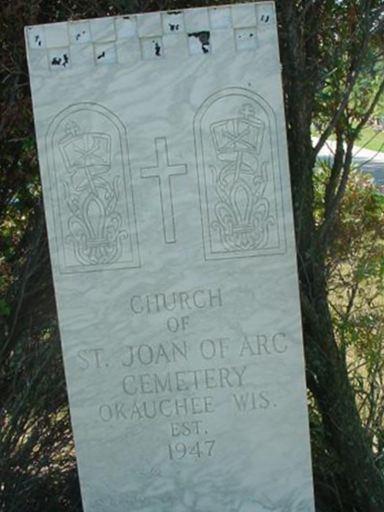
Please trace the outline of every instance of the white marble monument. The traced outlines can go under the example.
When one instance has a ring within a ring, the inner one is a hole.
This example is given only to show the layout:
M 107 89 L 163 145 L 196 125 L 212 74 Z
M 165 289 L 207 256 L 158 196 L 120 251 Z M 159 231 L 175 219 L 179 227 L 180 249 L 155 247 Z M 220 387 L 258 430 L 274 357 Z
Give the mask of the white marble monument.
M 162 12 L 26 27 L 26 39 L 45 207 L 73 429 L 85 512 L 314 512 L 297 273 L 280 67 L 274 3 L 264 2 L 170 12 Z

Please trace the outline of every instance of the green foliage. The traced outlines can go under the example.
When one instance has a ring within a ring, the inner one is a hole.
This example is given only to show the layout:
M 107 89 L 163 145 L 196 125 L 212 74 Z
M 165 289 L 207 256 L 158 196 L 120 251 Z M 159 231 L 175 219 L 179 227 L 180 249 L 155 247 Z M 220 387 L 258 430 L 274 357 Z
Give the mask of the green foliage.
M 9 316 L 10 314 L 10 307 L 5 300 L 6 299 L 0 298 L 0 316 Z
M 348 108 L 341 116 L 338 124 L 335 128 L 336 132 L 343 129 L 346 139 L 358 136 L 356 130 L 361 119 L 370 106 L 372 99 L 382 80 L 384 68 L 382 56 L 383 38 L 381 29 L 370 29 L 372 36 L 371 40 L 367 41 L 367 24 L 376 11 L 383 8 L 382 1 L 368 3 L 352 1 L 350 2 L 326 2 L 333 5 L 325 8 L 322 14 L 326 19 L 322 20 L 329 29 L 321 32 L 320 41 L 321 52 L 319 59 L 321 63 L 320 76 L 321 87 L 317 90 L 313 119 L 314 124 L 317 132 L 322 132 L 329 122 L 330 112 L 335 112 L 345 97 L 347 91 L 351 88 L 351 93 L 348 102 Z M 383 107 L 383 100 L 379 100 L 372 114 L 380 115 Z M 371 9 L 365 19 L 362 15 L 364 9 Z
M 347 365 L 349 377 L 355 393 L 360 416 L 378 466 L 384 472 L 384 260 L 384 196 L 372 182 L 372 178 L 356 170 L 350 177 L 333 235 L 334 242 L 328 255 L 327 267 L 328 275 L 328 292 L 337 340 Z M 319 474 L 318 480 L 323 483 L 336 501 L 338 494 L 339 480 L 342 469 L 335 454 L 324 452 L 326 434 L 315 401 L 311 400 L 310 414 L 314 456 L 316 462 L 315 469 Z M 323 162 L 318 168 L 316 174 L 316 217 L 319 225 L 324 217 L 323 199 L 326 185 L 331 171 Z
M 363 175 L 356 173 L 350 179 L 337 226 L 337 235 L 329 260 L 330 274 L 329 281 L 330 301 L 333 307 L 335 326 L 339 341 L 346 353 L 350 379 L 355 390 L 360 414 L 364 426 L 369 435 L 374 455 L 382 466 L 384 426 L 384 293 L 384 197 L 370 181 Z

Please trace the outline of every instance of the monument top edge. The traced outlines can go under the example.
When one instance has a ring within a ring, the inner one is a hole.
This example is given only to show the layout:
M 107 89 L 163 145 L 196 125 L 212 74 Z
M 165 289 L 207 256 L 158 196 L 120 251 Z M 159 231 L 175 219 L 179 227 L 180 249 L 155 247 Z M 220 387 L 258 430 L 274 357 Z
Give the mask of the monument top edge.
M 237 10 L 239 15 L 241 11 L 245 15 L 244 10 L 255 7 L 262 7 L 275 11 L 275 0 L 260 0 L 262 1 L 236 3 L 196 7 L 180 9 L 174 9 L 125 14 L 99 17 L 91 18 L 69 19 L 65 21 L 60 21 L 49 23 L 43 23 L 23 26 L 25 31 L 38 28 L 38 29 L 54 26 L 76 25 L 86 22 L 98 22 L 102 21 L 111 22 L 116 22 L 116 20 L 130 20 L 135 21 L 153 18 L 155 16 L 162 16 L 182 14 L 200 14 L 223 11 L 228 9 L 235 13 Z

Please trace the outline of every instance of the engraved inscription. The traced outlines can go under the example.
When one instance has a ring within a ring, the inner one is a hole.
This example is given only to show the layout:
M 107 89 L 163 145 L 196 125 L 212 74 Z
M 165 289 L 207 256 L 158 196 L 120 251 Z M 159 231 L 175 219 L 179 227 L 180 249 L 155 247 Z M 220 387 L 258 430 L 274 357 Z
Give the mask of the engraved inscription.
M 203 103 L 196 115 L 194 126 L 199 182 L 205 255 L 207 259 L 255 256 L 266 254 L 279 254 L 285 252 L 285 241 L 282 220 L 282 194 L 280 180 L 279 160 L 276 148 L 276 132 L 273 111 L 265 101 L 254 93 L 243 89 L 232 88 L 225 91 L 217 93 Z
M 80 476 L 82 508 L 87 512 L 313 512 L 300 320 L 284 121 L 273 6 L 266 2 L 261 6 L 251 3 L 103 18 L 40 26 L 30 34 L 29 58 L 48 232 Z M 249 66 L 255 48 L 259 49 L 256 66 Z
M 56 224 L 58 233 L 62 235 L 59 241 L 60 249 L 60 271 L 73 272 L 138 266 L 139 259 L 135 216 L 128 164 L 125 135 L 123 126 L 116 116 L 103 107 L 92 104 L 79 104 L 67 108 L 57 116 L 51 125 L 47 137 L 49 159 L 50 177 L 53 184 L 52 190 Z

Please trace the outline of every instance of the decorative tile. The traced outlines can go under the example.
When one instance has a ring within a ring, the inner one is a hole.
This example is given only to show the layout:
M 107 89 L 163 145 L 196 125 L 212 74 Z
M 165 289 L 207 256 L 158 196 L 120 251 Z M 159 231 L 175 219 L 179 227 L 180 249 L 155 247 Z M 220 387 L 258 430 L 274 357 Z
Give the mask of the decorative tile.
M 152 59 L 158 59 L 164 57 L 164 49 L 163 42 L 161 37 L 152 37 L 148 38 L 141 38 L 142 52 L 143 57 L 145 60 Z
M 196 9 L 192 9 L 184 11 L 184 17 L 186 30 L 188 33 L 195 32 L 205 31 L 209 31 L 210 29 L 209 17 L 207 8 L 200 8 Z
M 117 60 L 115 44 L 113 43 L 104 43 L 95 45 L 94 49 L 95 61 L 97 65 L 110 64 L 115 63 Z
M 163 36 L 164 53 L 167 59 L 177 58 L 180 59 L 184 59 L 188 57 L 188 52 L 187 37 L 183 32 L 179 34 L 167 34 Z
M 211 53 L 210 31 L 202 31 L 198 32 L 190 33 L 188 35 L 189 50 L 191 55 L 198 55 Z
M 46 43 L 44 27 L 42 26 L 36 26 L 34 27 L 27 27 L 26 30 L 28 41 L 29 47 L 32 49 L 43 49 L 46 47 Z
M 142 54 L 140 42 L 138 38 L 132 38 L 128 39 L 118 40 L 116 44 L 117 58 L 119 63 L 124 64 L 131 64 L 135 62 L 140 61 L 142 57 Z
M 274 25 L 276 21 L 275 16 L 275 11 L 274 4 L 269 2 L 261 3 L 256 5 L 257 21 L 260 27 Z
M 228 28 L 232 26 L 232 22 L 231 11 L 230 7 L 213 7 L 209 9 L 210 25 L 212 30 L 219 29 Z
M 235 36 L 236 46 L 237 50 L 254 50 L 257 46 L 257 31 L 256 27 L 250 27 L 252 28 L 238 29 L 235 30 Z
M 233 31 L 230 27 L 229 29 L 222 29 L 212 30 L 210 33 L 210 42 L 213 54 L 224 52 L 235 51 L 234 36 Z
M 137 36 L 137 25 L 135 16 L 122 16 L 124 17 L 119 17 L 115 19 L 115 23 L 117 38 L 118 39 L 132 38 Z
M 163 34 L 161 15 L 159 11 L 155 13 L 150 13 L 139 15 L 137 17 L 138 29 L 138 33 L 139 37 L 160 36 Z
M 69 46 L 64 48 L 54 48 L 48 50 L 48 57 L 50 68 L 53 70 L 62 70 L 67 69 L 71 66 L 71 62 Z
M 48 56 L 46 51 L 42 51 L 39 49 L 30 49 L 28 56 L 29 64 L 31 67 L 31 72 L 33 69 L 33 73 L 47 72 L 49 69 L 48 60 Z
M 114 18 L 102 18 L 98 19 L 92 19 L 90 22 L 92 38 L 93 42 L 110 42 L 115 40 L 116 38 L 114 22 Z
M 236 28 L 252 27 L 256 25 L 256 15 L 255 4 L 252 3 L 248 4 L 235 4 L 231 6 L 232 13 L 233 27 Z
M 57 23 L 45 26 L 45 32 L 46 44 L 48 48 L 61 47 L 68 46 L 69 43 L 67 22 L 63 22 L 61 23 Z
M 88 21 L 81 21 L 77 22 L 69 22 L 68 27 L 71 44 L 83 44 L 91 42 L 92 39 L 90 29 L 90 25 Z
M 71 48 L 71 66 L 76 67 L 82 68 L 88 66 L 95 66 L 94 53 L 94 48 L 93 44 L 89 43 L 82 44 L 78 44 Z
M 170 11 L 162 14 L 162 18 L 163 30 L 164 34 L 177 34 L 185 31 L 184 16 L 183 11 Z

